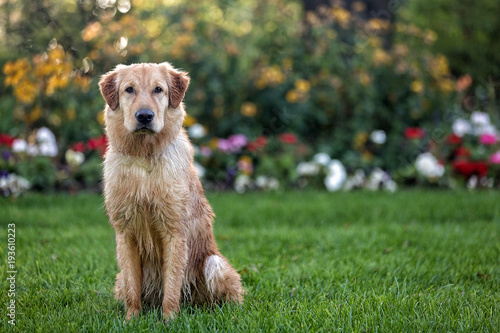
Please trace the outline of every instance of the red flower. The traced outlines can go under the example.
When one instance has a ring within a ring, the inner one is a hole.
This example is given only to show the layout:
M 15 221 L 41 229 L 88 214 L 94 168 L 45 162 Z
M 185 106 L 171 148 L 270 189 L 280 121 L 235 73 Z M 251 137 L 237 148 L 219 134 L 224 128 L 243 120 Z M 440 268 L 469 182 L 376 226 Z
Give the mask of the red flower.
M 404 133 L 406 137 L 407 138 L 411 140 L 419 139 L 423 138 L 425 133 L 423 129 L 416 127 L 409 127 L 411 128 L 406 128 Z
M 462 174 L 466 178 L 467 178 L 473 175 L 476 175 L 481 178 L 486 176 L 488 171 L 488 166 L 486 162 L 480 161 L 457 160 L 452 163 L 452 166 L 454 170 Z
M 105 135 L 101 135 L 100 137 L 88 139 L 87 146 L 89 150 L 100 150 L 103 154 L 105 153 L 107 149 L 108 143 L 107 137 Z
M 460 147 L 456 149 L 455 154 L 456 156 L 465 157 L 469 157 L 471 154 L 470 150 L 466 148 L 462 147 Z
M 461 143 L 462 142 L 462 138 L 459 136 L 453 133 L 449 135 L 447 139 L 447 142 L 452 145 L 457 145 Z
M 283 143 L 288 144 L 295 144 L 299 141 L 298 140 L 297 136 L 291 133 L 284 133 L 279 136 L 279 140 Z
M 256 151 L 264 147 L 267 143 L 267 137 L 263 136 L 259 136 L 255 141 L 249 143 L 247 147 L 249 151 Z
M 11 147 L 13 142 L 15 139 L 16 138 L 9 136 L 11 135 L 0 133 L 0 145 L 5 145 L 9 147 Z
M 84 146 L 86 145 L 82 142 L 76 142 L 69 148 L 72 150 L 76 152 L 84 152 L 86 147 Z

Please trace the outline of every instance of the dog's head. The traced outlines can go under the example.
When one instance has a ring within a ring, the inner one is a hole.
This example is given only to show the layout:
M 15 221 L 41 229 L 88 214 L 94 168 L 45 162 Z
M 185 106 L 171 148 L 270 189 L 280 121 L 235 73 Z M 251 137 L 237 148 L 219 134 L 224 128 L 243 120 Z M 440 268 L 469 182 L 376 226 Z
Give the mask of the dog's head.
M 100 90 L 108 106 L 105 115 L 107 131 L 111 125 L 120 126 L 131 134 L 144 135 L 154 135 L 166 131 L 175 132 L 180 130 L 185 113 L 181 103 L 190 80 L 186 72 L 176 70 L 168 63 L 155 64 L 149 63 L 126 65 L 118 65 L 114 70 L 103 75 L 99 83 Z

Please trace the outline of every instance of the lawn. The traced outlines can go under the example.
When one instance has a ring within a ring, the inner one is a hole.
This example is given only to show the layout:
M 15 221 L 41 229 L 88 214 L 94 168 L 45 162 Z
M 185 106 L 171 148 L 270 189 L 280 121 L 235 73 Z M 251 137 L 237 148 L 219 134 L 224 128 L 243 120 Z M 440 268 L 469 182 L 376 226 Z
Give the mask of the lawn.
M 329 193 L 304 192 L 235 194 L 231 193 L 210 194 L 209 199 L 216 213 L 215 233 L 220 249 L 240 272 L 247 294 L 243 306 L 226 305 L 213 310 L 183 306 L 176 319 L 166 324 L 171 331 L 289 331 L 310 332 L 321 331 L 344 332 L 500 332 L 500 192 L 455 192 L 403 191 L 394 194 L 373 192 Z M 165 331 L 159 310 L 148 310 L 132 322 L 124 323 L 124 308 L 112 296 L 116 266 L 113 232 L 104 213 L 102 198 L 95 194 L 63 195 L 41 195 L 29 194 L 16 200 L 0 199 L 1 239 L 0 251 L 2 259 L 0 266 L 2 292 L 0 296 L 3 312 L 9 299 L 7 295 L 7 223 L 16 223 L 16 331 L 63 332 L 125 331 L 136 332 Z M 2 315 L 0 330 L 12 329 L 6 316 Z

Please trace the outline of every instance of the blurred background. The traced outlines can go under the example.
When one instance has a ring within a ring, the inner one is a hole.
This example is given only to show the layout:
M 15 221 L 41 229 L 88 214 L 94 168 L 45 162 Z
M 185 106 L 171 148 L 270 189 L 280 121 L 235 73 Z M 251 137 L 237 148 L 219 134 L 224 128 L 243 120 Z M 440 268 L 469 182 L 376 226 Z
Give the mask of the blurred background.
M 82 0 L 78 1 L 0 0 L 0 152 L 0 193 L 5 196 L 16 196 L 25 191 L 62 191 L 100 190 L 101 162 L 108 142 L 103 134 L 103 101 L 97 85 L 100 76 L 120 63 L 159 62 L 167 61 L 189 72 L 192 79 L 185 100 L 188 116 L 184 124 L 195 146 L 198 172 L 208 190 L 234 190 L 240 193 L 251 190 L 317 189 L 332 191 L 362 189 L 395 191 L 403 187 L 498 188 L 500 184 L 499 108 L 500 72 L 500 18 L 500 2 L 496 0 L 473 2 L 465 0 L 368 0 L 362 1 L 226 0 L 206 1 Z

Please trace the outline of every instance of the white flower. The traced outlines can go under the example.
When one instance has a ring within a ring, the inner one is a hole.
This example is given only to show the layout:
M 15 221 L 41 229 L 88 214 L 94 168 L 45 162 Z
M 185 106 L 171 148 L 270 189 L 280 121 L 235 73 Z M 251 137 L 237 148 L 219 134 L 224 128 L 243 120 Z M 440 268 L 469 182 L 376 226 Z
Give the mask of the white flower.
M 366 179 L 365 172 L 361 169 L 357 169 L 353 175 L 347 178 L 344 184 L 343 189 L 348 191 L 351 190 L 362 187 Z
M 385 181 L 383 185 L 383 188 L 388 191 L 393 193 L 394 192 L 397 190 L 397 184 L 394 180 L 390 179 L 386 181 Z
M 279 183 L 278 179 L 277 179 L 273 177 L 269 177 L 268 179 L 268 183 L 267 185 L 268 189 L 273 190 L 278 190 L 279 188 Z
M 68 149 L 65 155 L 66 160 L 69 165 L 75 167 L 80 165 L 84 162 L 85 158 L 84 154 L 81 152 L 77 152 L 70 149 Z
M 473 134 L 478 135 L 478 136 L 484 134 L 497 134 L 497 129 L 493 126 L 495 125 L 491 124 L 490 118 L 488 113 L 478 111 L 474 111 L 471 115 L 471 122 L 473 126 L 473 131 L 472 129 Z
M 300 162 L 297 166 L 297 172 L 299 176 L 313 176 L 318 175 L 321 166 L 313 162 Z
M 343 184 L 346 179 L 346 171 L 342 163 L 338 160 L 331 160 L 327 167 L 327 175 L 325 179 L 324 178 L 324 183 L 328 191 L 332 192 L 333 191 L 337 191 L 341 189 Z
M 438 178 L 444 175 L 444 167 L 439 164 L 437 160 L 431 153 L 427 152 L 428 153 L 423 153 L 418 156 L 415 163 L 415 167 L 420 174 L 428 178 Z
M 371 190 L 378 190 L 384 183 L 388 178 L 388 176 L 383 170 L 379 168 L 375 168 L 371 173 L 367 182 L 366 187 Z
M 22 152 L 26 152 L 28 146 L 26 141 L 22 139 L 14 139 L 13 143 L 12 144 L 12 148 L 13 152 L 18 153 Z
M 199 178 L 203 178 L 206 172 L 205 168 L 203 166 L 196 162 L 194 162 L 194 165 L 197 172 L 197 174 Z
M 323 166 L 327 166 L 331 159 L 329 155 L 325 153 L 318 153 L 313 157 L 313 161 L 318 164 Z
M 470 123 L 466 120 L 460 118 L 455 120 L 452 126 L 453 133 L 458 136 L 461 137 L 472 132 L 472 128 Z
M 189 136 L 195 139 L 204 137 L 207 133 L 206 129 L 200 124 L 196 123 L 194 124 L 188 128 L 188 132 Z
M 53 157 L 57 155 L 58 149 L 56 139 L 54 134 L 46 127 L 42 127 L 37 130 L 36 136 L 37 142 L 39 145 L 39 153 L 40 155 Z
M 374 130 L 370 135 L 370 139 L 375 143 L 380 145 L 385 143 L 387 138 L 385 131 L 381 130 Z
M 472 175 L 467 182 L 467 188 L 470 189 L 476 189 L 478 186 L 478 177 L 476 175 Z
M 263 175 L 261 175 L 256 178 L 255 184 L 258 188 L 266 190 L 278 190 L 279 188 L 279 182 L 276 178 L 272 177 L 268 177 Z
M 30 184 L 29 181 L 22 177 L 14 174 L 10 174 L 6 177 L 0 178 L 0 192 L 5 196 L 12 195 L 16 197 L 22 193 L 30 188 Z
M 472 122 L 474 126 L 486 126 L 490 124 L 491 124 L 489 114 L 484 112 L 478 111 L 474 111 L 471 115 L 471 122 Z
M 39 150 L 37 146 L 33 144 L 29 144 L 27 147 L 26 151 L 28 155 L 33 156 L 37 156 L 39 154 Z
M 248 189 L 250 188 L 251 184 L 251 180 L 249 176 L 244 174 L 240 174 L 240 175 L 236 177 L 234 185 L 235 190 L 239 193 L 243 193 Z

